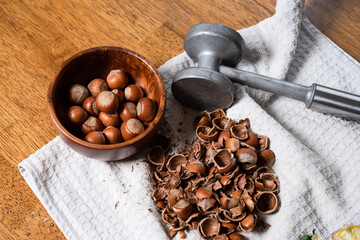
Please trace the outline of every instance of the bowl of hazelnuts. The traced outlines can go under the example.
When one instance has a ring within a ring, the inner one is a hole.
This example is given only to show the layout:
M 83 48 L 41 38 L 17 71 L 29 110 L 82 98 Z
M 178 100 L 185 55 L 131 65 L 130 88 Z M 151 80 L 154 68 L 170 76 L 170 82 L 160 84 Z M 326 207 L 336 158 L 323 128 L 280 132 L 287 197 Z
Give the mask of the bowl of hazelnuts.
M 117 47 L 96 47 L 81 52 L 68 59 L 60 68 L 55 75 L 49 87 L 48 94 L 48 105 L 51 118 L 63 141 L 75 151 L 87 157 L 105 161 L 112 161 L 124 159 L 138 152 L 146 147 L 153 138 L 164 115 L 166 98 L 165 88 L 161 77 L 156 68 L 142 56 L 128 49 Z

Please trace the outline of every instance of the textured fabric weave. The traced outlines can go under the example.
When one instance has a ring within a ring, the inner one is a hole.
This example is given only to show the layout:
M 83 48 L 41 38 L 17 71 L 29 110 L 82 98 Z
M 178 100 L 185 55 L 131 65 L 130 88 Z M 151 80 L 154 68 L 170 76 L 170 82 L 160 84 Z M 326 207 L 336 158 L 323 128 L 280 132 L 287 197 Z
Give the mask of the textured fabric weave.
M 248 116 L 253 131 L 269 137 L 271 141 L 271 149 L 276 153 L 276 161 L 273 168 L 280 182 L 280 208 L 278 212 L 261 218 L 269 225 L 267 230 L 243 234 L 250 239 L 297 239 L 304 234 L 311 233 L 313 229 L 326 239 L 330 238 L 332 233 L 339 228 L 351 224 L 360 224 L 360 179 L 357 175 L 360 171 L 360 124 L 306 109 L 303 103 L 293 100 L 235 84 L 236 94 L 234 104 L 227 111 L 228 116 L 237 120 Z M 86 158 L 72 151 L 58 137 L 19 164 L 20 171 L 29 185 L 68 239 L 144 239 L 168 239 L 167 227 L 161 220 L 150 197 L 152 190 L 151 174 L 147 165 L 141 161 L 145 159 L 146 150 L 126 161 L 106 163 Z M 239 31 L 246 43 L 244 60 L 236 67 L 246 70 L 304 85 L 310 85 L 314 82 L 360 95 L 360 65 L 321 33 L 305 18 L 303 11 L 303 1 L 279 0 L 276 7 L 276 14 L 252 27 Z M 183 107 L 173 97 L 170 89 L 173 76 L 180 70 L 194 64 L 184 52 L 158 68 L 165 83 L 167 94 L 167 107 L 162 131 L 174 139 L 176 147 L 184 147 L 185 140 L 192 141 L 195 137 L 192 123 L 197 111 Z M 187 234 L 189 239 L 200 239 L 194 230 Z M 183 130 L 178 132 L 180 122 Z

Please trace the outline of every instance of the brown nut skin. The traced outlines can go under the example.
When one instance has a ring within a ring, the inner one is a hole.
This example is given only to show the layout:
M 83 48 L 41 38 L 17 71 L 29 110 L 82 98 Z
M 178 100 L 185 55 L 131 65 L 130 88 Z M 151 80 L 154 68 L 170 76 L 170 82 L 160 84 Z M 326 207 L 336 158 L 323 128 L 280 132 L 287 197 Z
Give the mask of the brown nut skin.
M 117 111 L 118 107 L 118 103 L 119 103 L 118 99 L 114 93 L 109 91 L 101 91 L 96 98 L 96 104 L 98 109 L 103 112 L 108 113 L 113 113 Z
M 87 86 L 91 94 L 96 97 L 101 91 L 105 91 L 108 90 L 108 86 L 104 80 L 99 78 L 92 80 Z
M 206 176 L 206 168 L 204 164 L 202 162 L 198 161 L 194 161 L 190 163 L 186 166 L 186 169 L 192 172 L 194 172 L 200 174 L 202 176 Z
M 103 133 L 99 131 L 89 132 L 85 137 L 84 140 L 91 143 L 100 144 L 105 144 L 106 140 L 105 141 L 105 137 Z
M 275 156 L 273 151 L 269 149 L 262 149 L 258 154 L 258 161 L 259 165 L 264 165 L 270 167 L 272 167 L 275 161 Z
M 137 111 L 137 116 L 140 120 L 145 121 L 150 121 L 154 118 L 156 111 L 156 106 L 154 101 L 149 98 L 141 98 L 138 102 L 136 109 Z
M 85 99 L 89 96 L 89 90 L 84 86 L 80 84 L 75 84 L 73 85 L 72 85 L 69 91 L 70 99 L 70 100 L 73 104 L 80 105 L 82 104 Z
M 96 98 L 94 96 L 91 96 L 87 97 L 84 101 L 82 106 L 90 115 L 94 116 L 98 116 L 100 112 L 97 108 L 96 103 Z
M 231 152 L 235 152 L 239 149 L 240 145 L 240 141 L 238 139 L 234 138 L 229 138 L 229 139 L 225 141 L 225 148 L 230 150 Z
M 126 102 L 120 106 L 119 110 L 119 114 L 122 121 L 124 122 L 132 118 L 136 118 L 137 117 L 137 113 L 136 106 L 134 103 L 130 102 Z
M 142 123 L 137 119 L 133 118 L 130 119 L 122 123 L 121 126 L 120 131 L 121 129 L 121 134 L 124 140 L 126 141 L 131 139 L 135 137 L 144 131 L 144 127 Z
M 102 131 L 104 127 L 102 123 L 98 118 L 91 116 L 89 117 L 88 117 L 86 121 L 82 124 L 81 129 L 81 130 L 84 135 L 86 135 L 91 132 L 96 131 Z
M 229 138 L 230 140 L 230 132 L 228 131 L 222 131 L 219 135 L 218 137 L 218 141 L 223 147 L 225 143 Z
M 120 120 L 119 116 L 117 112 L 113 113 L 109 113 L 101 112 L 100 111 L 99 118 L 103 124 L 103 125 L 107 127 L 110 126 L 116 127 L 120 125 Z
M 124 90 L 125 99 L 128 101 L 132 102 L 136 102 L 143 98 L 144 94 L 141 88 L 138 86 L 134 84 L 130 84 L 132 85 L 128 85 Z
M 78 106 L 73 106 L 69 108 L 68 113 L 68 117 L 71 123 L 75 125 L 81 125 L 87 118 L 87 113 L 82 107 Z
M 252 149 L 248 148 L 241 148 L 237 150 L 235 154 L 236 157 L 239 162 L 246 163 L 256 164 L 257 160 L 257 154 Z
M 228 238 L 231 240 L 245 240 L 245 237 L 237 233 L 232 233 L 228 235 Z
M 120 130 L 117 128 L 110 126 L 103 130 L 103 134 L 104 134 L 108 143 L 113 144 L 119 143 L 123 140 L 121 136 Z
M 123 103 L 125 100 L 124 92 L 120 89 L 113 89 L 112 91 L 117 97 L 119 101 L 119 104 Z
M 177 203 L 172 206 L 173 211 L 178 215 L 180 219 L 185 220 L 191 215 L 193 211 L 192 206 L 189 202 L 183 199 L 180 199 Z
M 117 69 L 118 70 L 112 70 L 108 75 L 106 80 L 108 85 L 111 89 L 122 88 L 124 88 L 128 83 L 128 77 L 125 72 L 122 71 Z
M 249 131 L 248 134 L 248 139 L 244 142 L 247 144 L 255 148 L 257 148 L 259 144 L 258 137 L 259 136 L 255 133 L 251 131 Z

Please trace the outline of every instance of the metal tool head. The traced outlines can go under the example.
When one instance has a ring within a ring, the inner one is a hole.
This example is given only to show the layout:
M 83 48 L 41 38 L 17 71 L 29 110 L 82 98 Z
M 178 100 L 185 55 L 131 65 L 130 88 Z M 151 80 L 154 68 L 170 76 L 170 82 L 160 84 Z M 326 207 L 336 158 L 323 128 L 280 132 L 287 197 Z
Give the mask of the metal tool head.
M 218 72 L 220 64 L 231 66 L 235 66 L 241 60 L 244 47 L 244 41 L 240 35 L 234 30 L 224 25 L 213 23 L 201 23 L 190 28 L 186 36 L 184 44 L 185 51 L 194 61 L 199 63 L 197 67 L 185 69 L 177 73 L 172 84 L 172 91 L 176 99 L 186 106 L 202 110 L 213 110 L 219 108 L 227 108 L 232 104 L 234 93 L 234 89 L 231 81 L 224 75 Z
M 190 68 L 184 69 L 176 74 L 172 87 L 172 91 L 176 99 L 177 99 L 183 104 L 190 107 L 201 110 L 206 110 L 211 111 L 220 108 L 228 108 L 232 104 L 234 93 L 232 82 L 224 75 L 210 69 L 197 67 L 195 68 Z
M 217 57 L 221 60 L 221 64 L 233 67 L 241 61 L 245 44 L 243 39 L 239 33 L 232 29 L 224 25 L 219 24 L 215 23 L 200 23 L 190 28 L 187 33 L 185 39 L 184 44 L 184 48 L 186 52 L 195 62 L 199 62 L 200 59 L 203 54 L 209 54 L 213 55 Z

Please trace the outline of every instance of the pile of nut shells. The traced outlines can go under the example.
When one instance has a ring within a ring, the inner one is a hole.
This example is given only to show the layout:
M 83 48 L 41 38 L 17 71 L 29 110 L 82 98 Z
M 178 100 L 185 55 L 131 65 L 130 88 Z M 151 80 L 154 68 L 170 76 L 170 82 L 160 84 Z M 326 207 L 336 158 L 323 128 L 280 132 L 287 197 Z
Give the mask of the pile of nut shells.
M 237 122 L 227 117 L 223 110 L 219 109 L 209 113 L 204 110 L 195 121 L 197 138 L 189 148 L 180 151 L 176 154 L 169 157 L 166 153 L 167 149 L 160 146 L 153 146 L 147 156 L 147 161 L 156 166 L 154 177 L 157 183 L 157 188 L 152 192 L 152 197 L 156 204 L 156 208 L 161 214 L 163 221 L 171 226 L 169 234 L 171 238 L 179 232 L 181 238 L 186 238 L 185 232 L 195 228 L 203 239 L 245 239 L 239 232 L 251 232 L 257 224 L 259 214 L 270 214 L 276 211 L 278 207 L 278 201 L 279 183 L 271 168 L 275 160 L 274 152 L 269 149 L 269 139 L 265 136 L 251 132 L 249 119 L 244 119 Z
M 156 114 L 156 103 L 151 99 L 146 97 L 144 92 L 140 86 L 132 84 L 125 72 L 118 69 L 110 72 L 105 80 L 98 78 L 92 80 L 87 87 L 80 84 L 73 84 L 69 90 L 69 97 L 70 101 L 73 105 L 68 110 L 68 119 L 71 125 L 80 128 L 85 141 L 97 144 L 114 144 L 129 140 L 142 133 Z

